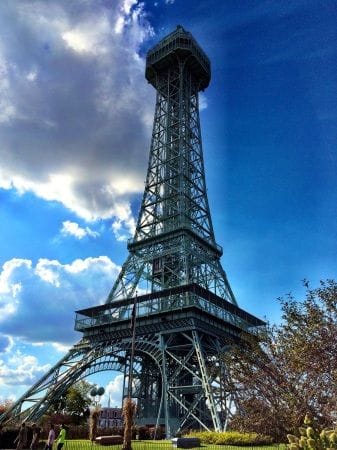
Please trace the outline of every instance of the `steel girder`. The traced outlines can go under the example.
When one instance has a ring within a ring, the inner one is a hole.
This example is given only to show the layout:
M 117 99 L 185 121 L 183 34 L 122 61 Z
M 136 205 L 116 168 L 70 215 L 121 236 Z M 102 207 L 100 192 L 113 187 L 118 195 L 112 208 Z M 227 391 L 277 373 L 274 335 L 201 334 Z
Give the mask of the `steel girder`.
M 227 388 L 227 381 L 224 375 L 219 351 L 224 348 L 218 339 L 211 339 L 199 330 L 188 331 L 166 334 L 159 333 L 136 339 L 135 346 L 135 358 L 133 370 L 133 397 L 137 399 L 138 423 L 148 423 L 150 417 L 156 425 L 165 424 L 167 436 L 171 435 L 184 428 L 197 428 L 223 430 L 230 411 L 231 394 Z M 124 388 L 128 382 L 128 368 L 131 345 L 131 337 L 120 340 L 114 340 L 88 343 L 71 349 L 65 357 L 60 361 L 4 414 L 0 418 L 1 423 L 13 417 L 17 420 L 38 421 L 48 409 L 51 403 L 55 403 L 71 385 L 91 374 L 107 370 L 124 371 Z
M 176 57 L 168 68 L 156 74 L 156 83 L 157 95 L 149 161 L 145 187 L 134 237 L 128 244 L 130 253 L 107 299 L 107 303 L 122 298 L 131 298 L 135 292 L 153 292 L 186 283 L 195 282 L 232 303 L 237 304 L 220 261 L 222 248 L 216 244 L 207 197 L 200 127 L 198 94 L 199 90 L 199 80 L 194 76 L 186 62 L 186 57 Z
M 137 399 L 137 424 L 165 425 L 167 437 L 174 435 L 183 429 L 214 429 L 220 432 L 226 428 L 228 418 L 231 413 L 231 406 L 233 399 L 221 354 L 225 351 L 228 344 L 199 330 L 198 329 L 185 330 L 168 334 L 160 333 L 156 335 L 157 349 L 161 351 L 161 355 L 157 352 L 155 358 L 143 357 L 139 355 L 138 366 L 134 368 L 133 384 L 133 397 Z M 137 347 L 139 343 L 137 339 Z
M 219 296 L 232 303 L 237 304 L 229 284 L 226 274 L 221 265 L 220 260 L 209 246 L 184 230 L 161 239 L 150 242 L 145 246 L 139 247 L 135 252 L 130 253 L 108 298 L 107 303 L 123 298 L 132 298 L 136 291 L 145 293 L 158 291 L 188 283 L 195 282 Z M 154 276 L 154 264 L 157 260 L 161 266 Z
M 224 376 L 223 363 L 220 358 L 219 350 L 220 340 L 211 338 L 199 330 L 186 331 L 180 333 L 161 336 L 162 360 L 162 377 L 164 386 L 161 416 L 165 419 L 165 427 L 169 436 L 183 429 L 214 429 L 218 431 L 224 430 L 231 411 L 231 403 L 232 395 L 228 389 L 228 379 Z
M 78 381 L 94 373 L 111 370 L 123 372 L 128 360 L 131 346 L 131 337 L 121 340 L 115 340 L 80 343 L 76 345 L 35 384 L 22 396 L 18 399 L 7 412 L 0 416 L 0 423 L 9 420 L 12 416 L 16 422 L 18 420 L 33 421 L 37 421 L 48 409 L 51 404 L 56 402 L 67 389 Z M 156 338 L 151 339 L 142 339 L 136 345 L 137 352 L 147 354 L 156 360 L 160 360 L 161 354 Z

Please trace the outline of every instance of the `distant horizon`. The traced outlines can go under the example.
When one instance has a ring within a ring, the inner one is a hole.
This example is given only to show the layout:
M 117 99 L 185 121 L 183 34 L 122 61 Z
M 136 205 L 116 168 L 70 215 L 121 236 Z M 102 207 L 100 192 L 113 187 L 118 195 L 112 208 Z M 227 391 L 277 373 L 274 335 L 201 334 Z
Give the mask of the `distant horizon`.
M 142 197 L 149 153 L 156 93 L 144 77 L 146 52 L 179 25 L 191 33 L 211 61 L 211 85 L 200 95 L 201 125 L 208 197 L 216 241 L 225 250 L 221 260 L 240 308 L 263 320 L 281 323 L 281 309 L 277 299 L 290 293 L 300 300 L 304 296 L 303 279 L 308 279 L 313 288 L 319 286 L 319 279 L 336 278 L 337 130 L 337 112 L 334 94 L 337 90 L 336 3 L 330 0 L 321 5 L 313 0 L 298 0 L 281 4 L 277 0 L 245 2 L 205 0 L 155 0 L 78 1 L 71 4 L 65 0 L 51 0 L 47 3 L 29 1 L 0 3 L 0 72 L 0 110 L 0 225 L 1 229 L 0 264 L 0 401 L 17 399 L 58 362 L 81 335 L 74 331 L 74 311 L 104 303 L 127 256 L 127 239 L 132 237 Z M 88 377 L 89 381 L 105 387 L 102 405 L 111 396 L 112 404 L 120 404 L 123 374 L 105 372 Z

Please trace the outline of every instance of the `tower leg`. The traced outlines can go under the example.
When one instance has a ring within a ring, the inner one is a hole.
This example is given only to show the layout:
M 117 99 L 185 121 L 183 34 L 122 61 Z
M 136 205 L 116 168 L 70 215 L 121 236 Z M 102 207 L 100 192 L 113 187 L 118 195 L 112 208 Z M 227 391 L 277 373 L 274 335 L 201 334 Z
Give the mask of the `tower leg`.
M 163 409 L 165 420 L 165 429 L 166 437 L 167 439 L 171 437 L 171 430 L 169 416 L 169 410 L 167 390 L 168 386 L 167 373 L 167 369 L 166 365 L 167 365 L 165 350 L 166 345 L 164 336 L 162 334 L 160 337 L 161 341 L 160 342 L 162 354 L 162 397 Z
M 193 330 L 192 335 L 193 339 L 193 343 L 195 348 L 199 364 L 201 374 L 203 389 L 207 399 L 208 405 L 212 418 L 213 424 L 215 431 L 222 431 L 221 420 L 220 422 L 219 413 L 216 407 L 215 400 L 213 394 L 212 388 L 210 383 L 211 377 L 209 376 L 205 362 L 203 351 L 200 342 L 199 336 L 197 332 Z

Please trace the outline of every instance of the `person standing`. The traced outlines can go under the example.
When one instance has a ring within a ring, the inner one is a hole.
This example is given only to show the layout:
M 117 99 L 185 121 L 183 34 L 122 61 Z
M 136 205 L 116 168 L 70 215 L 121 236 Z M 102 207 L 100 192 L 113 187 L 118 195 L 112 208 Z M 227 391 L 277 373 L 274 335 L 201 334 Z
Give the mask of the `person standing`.
M 3 434 L 4 436 L 3 427 L 0 423 L 0 448 L 3 448 L 4 447 L 3 442 Z
M 61 427 L 60 432 L 57 439 L 57 450 L 61 450 L 65 442 L 66 436 L 66 429 L 64 424 L 62 424 Z
M 51 423 L 50 428 L 48 435 L 48 438 L 45 446 L 45 450 L 52 450 L 53 444 L 55 440 L 55 437 L 54 424 L 52 424 Z
M 14 443 L 17 443 L 16 450 L 21 450 L 26 446 L 27 440 L 27 429 L 24 422 L 23 422 L 19 430 L 19 432 L 15 440 L 14 439 Z
M 38 447 L 40 436 L 40 429 L 34 422 L 32 425 L 32 440 L 30 446 L 30 450 L 36 450 Z

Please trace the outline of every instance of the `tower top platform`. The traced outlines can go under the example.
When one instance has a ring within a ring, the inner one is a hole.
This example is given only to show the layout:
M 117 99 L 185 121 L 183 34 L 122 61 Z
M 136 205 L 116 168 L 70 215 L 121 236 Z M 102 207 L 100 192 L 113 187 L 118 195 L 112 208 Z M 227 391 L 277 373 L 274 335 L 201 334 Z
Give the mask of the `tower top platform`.
M 200 90 L 206 89 L 209 84 L 211 76 L 211 71 L 210 62 L 206 54 L 197 43 L 190 32 L 187 32 L 182 26 L 178 25 L 176 29 L 164 38 L 156 45 L 148 51 L 146 61 L 146 69 L 145 76 L 149 83 L 156 87 L 156 76 L 167 70 L 171 66 L 177 62 L 177 57 L 185 62 L 194 76 L 200 81 Z

